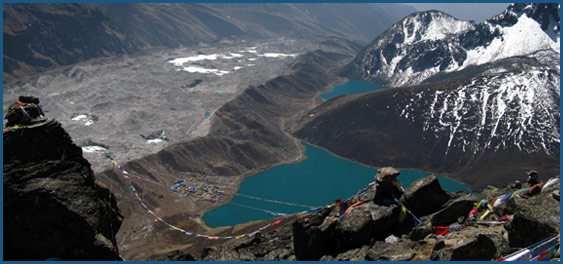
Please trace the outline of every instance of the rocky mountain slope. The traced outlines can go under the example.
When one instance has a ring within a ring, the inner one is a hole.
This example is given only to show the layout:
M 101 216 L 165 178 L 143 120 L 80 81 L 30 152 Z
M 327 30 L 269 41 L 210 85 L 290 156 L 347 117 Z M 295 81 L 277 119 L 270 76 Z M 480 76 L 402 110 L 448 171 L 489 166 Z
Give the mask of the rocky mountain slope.
M 55 67 L 69 65 L 89 59 L 130 53 L 138 50 L 116 27 L 91 4 L 5 4 L 3 10 L 3 27 L 4 49 L 3 61 L 4 69 L 3 74 L 4 84 L 20 77 L 46 71 Z
M 121 260 L 115 236 L 123 219 L 117 206 L 115 198 L 108 187 L 96 181 L 88 161 L 83 158 L 81 148 L 73 144 L 70 137 L 57 121 L 53 120 L 36 126 L 5 132 L 3 136 L 3 146 L 4 158 L 3 162 L 4 218 L 3 240 L 4 244 L 3 260 L 32 260 L 36 261 L 49 259 L 70 260 Z
M 560 28 L 559 5 L 555 4 L 513 4 L 503 13 L 479 24 L 458 20 L 444 13 L 437 11 L 430 11 L 412 14 L 394 25 L 383 33 L 360 52 L 356 59 L 343 70 L 342 74 L 350 79 L 364 80 L 381 85 L 396 86 L 418 84 L 435 74 L 439 72 L 453 72 L 477 65 L 494 62 L 506 58 L 520 56 L 528 56 L 540 51 L 553 51 L 559 53 L 559 32 Z
M 347 66 L 348 70 L 360 65 L 373 68 L 354 72 L 362 74 L 353 76 L 376 82 L 399 85 L 424 82 L 429 84 L 387 89 L 364 95 L 356 95 L 330 100 L 312 112 L 296 130 L 296 135 L 345 157 L 376 166 L 391 164 L 398 167 L 415 168 L 449 175 L 479 190 L 488 184 L 500 186 L 535 167 L 550 176 L 559 174 L 560 118 L 559 43 L 558 6 L 538 4 L 528 5 L 517 4 L 509 7 L 506 12 L 477 26 L 467 22 L 445 23 L 454 19 L 442 13 L 431 11 L 412 15 L 396 25 L 377 39 Z M 514 35 L 519 31 L 527 33 L 525 39 Z M 529 45 L 520 45 L 525 40 Z

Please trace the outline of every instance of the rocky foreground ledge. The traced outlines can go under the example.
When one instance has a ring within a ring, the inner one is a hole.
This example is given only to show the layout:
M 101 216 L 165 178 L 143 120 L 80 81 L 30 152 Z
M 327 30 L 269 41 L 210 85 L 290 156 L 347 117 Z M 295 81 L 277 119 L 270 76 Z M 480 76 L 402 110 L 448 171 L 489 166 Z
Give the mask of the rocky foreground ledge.
M 405 192 L 399 203 L 386 206 L 378 205 L 373 202 L 374 190 L 369 188 L 356 197 L 359 204 L 342 217 L 340 205 L 334 204 L 315 214 L 304 214 L 275 230 L 263 233 L 255 237 L 230 241 L 220 245 L 203 249 L 201 256 L 192 256 L 187 252 L 175 251 L 159 259 L 183 259 L 187 257 L 202 260 L 381 260 L 388 261 L 429 260 L 441 261 L 464 260 L 496 260 L 521 250 L 523 257 L 533 257 L 552 249 L 548 258 L 559 260 L 559 238 L 555 239 L 531 250 L 525 249 L 542 240 L 558 235 L 560 218 L 559 182 L 557 177 L 545 188 L 538 186 L 531 191 L 534 195 L 530 195 L 530 189 L 517 183 L 501 188 L 489 186 L 480 193 L 472 194 L 465 192 L 447 193 L 440 185 L 436 177 L 432 175 L 416 180 Z M 523 254 L 529 251 L 530 255 Z
M 73 143 L 70 137 L 57 121 L 52 120 L 30 127 L 22 127 L 3 133 L 3 144 L 4 235 L 4 260 L 121 260 L 118 250 L 115 235 L 119 229 L 122 219 L 115 198 L 108 188 L 95 181 L 90 165 L 83 157 L 81 148 Z

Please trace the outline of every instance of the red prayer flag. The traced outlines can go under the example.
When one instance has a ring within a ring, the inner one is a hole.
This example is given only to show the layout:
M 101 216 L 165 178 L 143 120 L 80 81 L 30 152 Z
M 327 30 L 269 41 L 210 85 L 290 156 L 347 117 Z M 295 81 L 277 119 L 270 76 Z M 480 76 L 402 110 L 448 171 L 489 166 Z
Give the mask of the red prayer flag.
M 449 226 L 435 226 L 436 235 L 438 236 L 442 236 L 448 233 L 449 229 Z

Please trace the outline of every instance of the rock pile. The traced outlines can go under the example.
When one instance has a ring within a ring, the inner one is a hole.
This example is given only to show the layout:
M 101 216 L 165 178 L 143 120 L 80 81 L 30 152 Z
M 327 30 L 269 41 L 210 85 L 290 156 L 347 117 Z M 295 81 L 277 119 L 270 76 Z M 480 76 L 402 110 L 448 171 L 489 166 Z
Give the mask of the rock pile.
M 243 238 L 205 249 L 201 260 L 381 260 L 389 261 L 430 260 L 445 261 L 462 260 L 485 261 L 497 259 L 559 233 L 559 182 L 545 188 L 537 195 L 526 197 L 527 189 L 522 189 L 517 183 L 501 188 L 489 186 L 480 193 L 469 193 L 465 192 L 447 193 L 440 185 L 436 176 L 432 175 L 416 180 L 404 193 L 397 204 L 381 205 L 373 203 L 375 195 L 371 188 L 361 193 L 357 200 L 364 201 L 342 216 L 338 203 L 331 204 L 317 214 L 303 214 L 284 226 L 253 238 Z M 521 195 L 515 195 L 492 207 L 492 203 L 506 194 L 514 193 L 519 190 Z M 479 210 L 473 210 L 480 202 L 486 204 Z M 559 258 L 558 249 L 555 258 Z

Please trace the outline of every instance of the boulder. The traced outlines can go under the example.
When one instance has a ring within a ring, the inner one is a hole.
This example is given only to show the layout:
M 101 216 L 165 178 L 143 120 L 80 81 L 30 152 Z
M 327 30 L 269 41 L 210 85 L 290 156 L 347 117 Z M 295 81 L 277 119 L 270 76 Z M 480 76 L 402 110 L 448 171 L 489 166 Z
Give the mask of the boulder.
M 458 218 L 467 216 L 473 207 L 476 201 L 474 197 L 468 194 L 449 202 L 445 205 L 443 209 L 432 215 L 431 221 L 434 226 L 448 226 L 452 223 L 457 222 Z
M 355 207 L 347 214 L 342 217 L 336 226 L 334 233 L 335 242 L 337 245 L 337 249 L 340 253 L 345 250 L 356 248 L 368 244 L 372 240 L 382 240 L 389 236 L 401 226 L 399 222 L 400 207 L 396 205 L 388 206 L 380 206 L 373 203 L 367 203 L 360 206 Z
M 488 261 L 498 257 L 497 251 L 492 241 L 487 236 L 479 234 L 476 238 L 467 240 L 460 244 L 453 247 L 445 247 L 445 241 L 440 241 L 435 249 L 432 254 L 431 259 L 435 261 Z
M 175 250 L 173 251 L 168 253 L 167 256 L 166 260 L 169 261 L 195 261 L 195 258 L 188 252 L 183 252 L 179 250 Z
M 401 200 L 405 206 L 413 212 L 418 218 L 439 211 L 442 207 L 450 198 L 448 194 L 441 186 L 436 176 L 434 175 L 430 175 L 419 179 L 412 183 L 405 191 Z
M 344 261 L 365 261 L 369 247 L 369 246 L 365 245 L 359 248 L 349 250 L 345 252 L 339 254 L 331 260 Z M 329 258 L 325 256 L 325 259 L 329 260 Z
M 391 182 L 396 180 L 396 179 L 400 174 L 400 172 L 396 169 L 392 167 L 379 168 L 374 180 L 381 182 Z
M 407 240 L 401 240 L 394 243 L 389 243 L 378 241 L 368 250 L 365 260 L 376 261 L 407 261 L 412 259 L 417 252 L 413 249 L 417 243 Z
M 267 229 L 263 230 L 260 234 L 253 237 L 249 237 L 245 236 L 239 239 L 233 239 L 221 241 L 220 245 L 204 248 L 199 260 L 208 261 L 272 261 L 289 260 L 295 257 L 293 252 L 291 240 L 291 225 L 288 223 L 294 220 L 287 219 L 288 225 L 279 226 L 271 230 Z M 264 224 L 257 222 L 254 226 Z M 247 230 L 255 229 L 253 228 Z
M 516 208 L 517 212 L 514 215 L 512 220 L 507 226 L 509 240 L 512 247 L 526 247 L 557 233 L 560 231 L 560 202 L 552 198 L 549 192 L 543 192 L 535 196 L 530 197 L 526 199 L 520 198 L 516 198 Z
M 361 195 L 358 196 L 358 201 L 361 201 L 368 202 L 373 200 L 375 196 L 376 191 L 371 187 L 366 187 L 367 189 L 360 194 L 360 192 L 357 193 Z
M 448 234 L 443 240 L 438 241 L 435 245 L 431 255 L 431 260 L 446 261 L 486 261 L 496 259 L 508 249 L 508 242 L 502 234 L 502 226 L 494 228 L 482 227 L 467 227 L 461 230 L 457 230 Z
M 404 225 L 412 226 L 412 220 L 406 220 L 401 223 L 398 221 L 401 210 L 399 205 L 385 206 L 376 205 L 372 201 L 355 207 L 339 219 L 334 213 L 323 218 L 318 215 L 296 221 L 293 228 L 294 240 L 294 248 L 298 260 L 318 260 L 325 255 L 330 255 L 334 257 L 343 252 L 370 244 L 377 240 L 382 240 L 392 234 L 397 233 L 401 230 Z
M 423 221 L 422 223 L 413 228 L 412 229 L 408 235 L 407 238 L 411 240 L 416 241 L 422 240 L 428 236 L 428 235 L 433 234 L 435 233 L 431 222 L 429 221 Z
M 3 175 L 4 191 L 4 260 L 43 260 L 51 258 L 66 260 L 121 260 L 118 250 L 115 236 L 120 227 L 122 219 L 114 196 L 106 186 L 96 183 L 89 162 L 83 158 L 81 148 L 73 143 L 70 137 L 57 121 L 51 120 L 32 127 L 3 133 L 4 153 Z
M 293 232 L 294 242 L 293 244 L 296 257 L 299 260 L 319 260 L 323 255 L 332 254 L 335 250 L 335 244 L 330 242 L 334 240 L 332 232 L 337 224 L 338 220 L 336 215 L 338 211 L 338 207 L 334 207 L 329 210 L 324 210 L 320 213 L 309 216 L 298 220 L 293 223 Z

